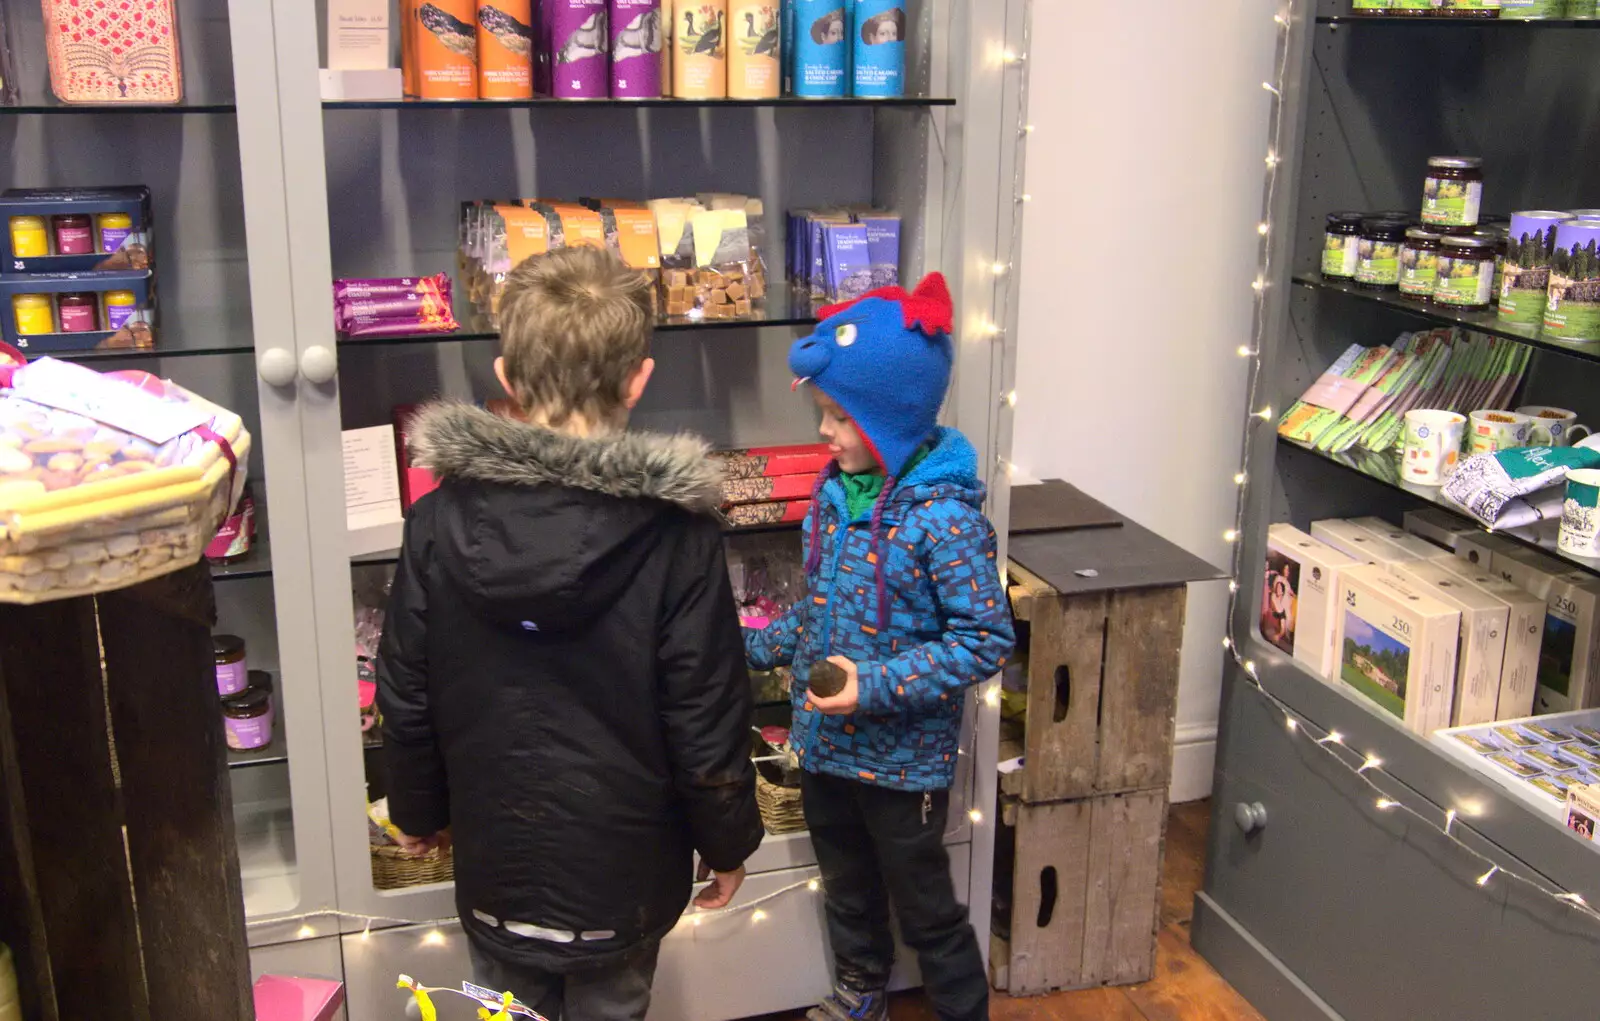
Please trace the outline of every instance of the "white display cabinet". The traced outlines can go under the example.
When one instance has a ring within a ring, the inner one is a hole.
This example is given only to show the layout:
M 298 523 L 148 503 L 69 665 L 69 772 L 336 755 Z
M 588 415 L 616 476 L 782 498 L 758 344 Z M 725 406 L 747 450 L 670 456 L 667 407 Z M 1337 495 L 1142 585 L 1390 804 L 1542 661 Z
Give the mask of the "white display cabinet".
M 71 354 L 99 368 L 141 368 L 172 378 L 241 413 L 258 441 L 249 468 L 264 521 L 259 546 L 245 561 L 216 568 L 219 630 L 246 638 L 250 665 L 275 674 L 280 725 L 272 747 L 236 762 L 234 798 L 252 946 L 260 968 L 349 974 L 351 1019 L 395 1017 L 394 974 L 405 971 L 444 985 L 466 978 L 449 884 L 380 892 L 372 884 L 365 809 L 376 755 L 363 745 L 355 690 L 354 592 L 381 593 L 395 555 L 350 557 L 345 526 L 342 430 L 391 423 L 393 407 L 439 395 L 492 398 L 495 336 L 476 332 L 400 342 L 336 340 L 328 289 L 333 277 L 453 273 L 460 201 L 508 196 L 652 198 L 716 190 L 749 193 L 765 202 L 770 298 L 766 322 L 670 325 L 655 335 L 656 378 L 634 421 L 641 429 L 697 431 L 720 446 L 807 442 L 816 434 L 810 402 L 791 392 L 786 350 L 815 323 L 808 310 L 788 308 L 783 283 L 785 210 L 809 205 L 871 202 L 902 214 L 902 274 L 908 284 L 928 270 L 945 272 L 957 301 L 957 374 L 946 417 L 978 447 L 994 520 L 1006 520 L 1015 275 L 994 272 L 1013 259 L 1021 204 L 1016 173 L 1026 70 L 1026 0 L 911 0 L 907 100 L 440 103 L 323 103 L 318 86 L 325 12 L 318 0 L 178 0 L 186 101 L 173 108 L 67 108 L 50 97 L 38 3 L 3 0 L 17 60 L 22 106 L 0 109 L 0 187 L 147 184 L 153 191 L 162 326 L 155 351 Z M 827 964 L 811 843 L 804 833 L 770 837 L 752 861 L 741 902 L 799 883 L 755 912 L 679 927 L 663 955 L 656 1017 L 707 1020 L 803 1007 L 827 990 Z M 997 711 L 974 697 L 948 835 L 954 869 L 980 935 L 988 928 Z

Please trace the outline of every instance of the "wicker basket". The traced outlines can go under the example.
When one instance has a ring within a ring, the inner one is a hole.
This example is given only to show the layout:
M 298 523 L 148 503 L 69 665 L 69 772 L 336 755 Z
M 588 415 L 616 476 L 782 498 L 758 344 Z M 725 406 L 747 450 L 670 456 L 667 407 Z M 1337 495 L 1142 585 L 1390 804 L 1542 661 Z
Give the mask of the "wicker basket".
M 377 890 L 393 890 L 423 885 L 451 882 L 454 878 L 453 851 L 450 847 L 437 848 L 420 857 L 410 855 L 397 846 L 370 846 L 373 883 Z
M 806 828 L 802 805 L 801 789 L 797 786 L 787 786 L 768 778 L 769 763 L 758 763 L 756 799 L 763 823 L 768 833 L 779 834 L 802 831 Z

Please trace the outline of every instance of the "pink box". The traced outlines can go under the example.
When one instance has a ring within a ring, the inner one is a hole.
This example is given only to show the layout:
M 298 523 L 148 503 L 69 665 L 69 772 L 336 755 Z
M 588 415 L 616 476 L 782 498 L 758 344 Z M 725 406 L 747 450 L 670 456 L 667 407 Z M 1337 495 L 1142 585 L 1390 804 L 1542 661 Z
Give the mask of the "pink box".
M 256 981 L 253 988 L 254 1005 L 257 1021 L 331 1021 L 344 1003 L 344 987 L 340 982 L 325 980 L 266 975 Z

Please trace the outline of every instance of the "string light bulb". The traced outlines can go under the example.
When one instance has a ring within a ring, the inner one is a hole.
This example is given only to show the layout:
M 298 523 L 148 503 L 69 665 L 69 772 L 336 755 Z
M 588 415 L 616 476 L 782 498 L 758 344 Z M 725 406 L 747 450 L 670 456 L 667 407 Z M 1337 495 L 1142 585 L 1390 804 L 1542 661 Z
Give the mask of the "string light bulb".
M 1245 484 L 1247 480 L 1247 474 L 1244 472 L 1239 472 L 1232 477 L 1235 485 L 1241 486 Z
M 1261 84 L 1263 89 L 1276 96 L 1282 97 L 1280 89 L 1269 82 L 1263 81 Z
M 316 935 L 316 931 L 310 924 L 302 924 L 296 932 L 296 938 L 302 940 L 311 938 Z
M 807 885 L 808 890 L 814 893 L 820 891 L 820 880 L 814 878 L 809 881 Z
M 968 816 L 972 823 L 977 824 L 981 824 L 983 820 L 983 814 L 979 809 L 974 808 L 969 811 Z
M 362 932 L 359 938 L 364 943 L 369 941 L 371 936 L 371 928 L 372 920 L 369 918 L 366 922 Z
M 1266 165 L 1270 168 L 1274 168 L 1279 164 L 1279 159 L 1274 150 L 1269 150 L 1266 155 L 1265 159 Z
M 1482 875 L 1476 880 L 1476 884 L 1481 887 L 1485 887 L 1493 876 L 1500 871 L 1497 865 L 1491 866 L 1490 870 Z
M 1453 825 L 1457 817 L 1457 812 L 1454 808 L 1447 810 L 1444 831 L 1445 835 L 1449 836 Z
M 1010 390 L 1005 396 L 1005 402 L 1008 407 L 1016 408 L 1017 400 L 1017 394 L 1016 390 Z
M 1237 593 L 1239 587 L 1237 580 L 1230 580 L 1229 585 L 1229 589 L 1230 593 Z
M 1249 357 L 1255 354 L 1255 350 L 1247 345 L 1240 345 L 1237 349 L 1237 354 L 1241 357 Z
M 1265 236 L 1269 233 L 1270 227 L 1269 223 L 1265 221 L 1258 223 L 1257 231 L 1260 236 Z
M 1239 532 L 1235 529 L 1229 529 L 1224 531 L 1223 536 L 1224 541 L 1231 543 L 1236 541 L 1239 537 Z
M 1555 895 L 1557 900 L 1561 900 L 1566 901 L 1578 907 L 1587 907 L 1585 900 L 1581 894 L 1568 892 Z
M 1286 715 L 1285 722 L 1286 729 L 1292 733 L 1297 732 L 1299 723 L 1295 717 Z
M 1231 637 L 1225 636 L 1222 639 L 1222 645 L 1226 650 L 1232 647 Z
M 444 945 L 446 941 L 443 933 L 438 929 L 432 929 L 426 935 L 423 941 L 424 945 L 436 947 Z
M 1259 276 L 1252 281 L 1252 289 L 1259 293 L 1263 291 L 1266 285 L 1264 278 Z
M 752 914 L 752 921 L 755 923 L 759 923 L 765 920 L 768 916 L 766 911 L 758 908 Z
M 1342 744 L 1343 740 L 1343 735 L 1336 730 L 1332 730 L 1324 737 L 1317 741 L 1318 744 Z
M 1264 420 L 1270 420 L 1272 417 L 1272 408 L 1269 406 L 1263 408 L 1259 411 L 1254 413 L 1254 417 Z
M 998 277 L 1003 276 L 1008 272 L 1009 266 L 1003 262 L 996 261 L 992 265 L 991 270 L 993 275 Z
M 984 700 L 987 706 L 991 708 L 997 707 L 1000 703 L 1001 697 L 999 686 L 992 684 L 984 694 Z
M 1399 802 L 1383 797 L 1379 797 L 1376 802 L 1376 807 L 1380 810 L 1387 810 L 1397 806 Z
M 1374 755 L 1368 755 L 1362 764 L 1357 770 L 1358 773 L 1363 773 L 1368 770 L 1380 768 L 1384 761 Z
M 1012 65 L 1020 63 L 1025 59 L 1024 55 L 1012 50 L 1008 49 L 1002 53 L 1002 60 L 1004 64 Z

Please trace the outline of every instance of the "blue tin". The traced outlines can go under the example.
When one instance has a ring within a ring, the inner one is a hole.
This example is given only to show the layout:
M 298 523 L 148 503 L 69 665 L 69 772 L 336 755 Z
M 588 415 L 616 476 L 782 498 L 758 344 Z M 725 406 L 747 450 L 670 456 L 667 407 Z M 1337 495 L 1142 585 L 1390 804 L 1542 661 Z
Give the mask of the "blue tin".
M 857 0 L 852 24 L 853 70 L 853 96 L 867 98 L 899 98 L 905 94 L 905 42 L 907 19 L 903 0 Z
M 794 30 L 792 34 L 794 50 L 793 94 L 798 97 L 820 99 L 845 97 L 848 93 L 848 40 L 854 4 L 851 0 L 794 0 L 793 8 Z

